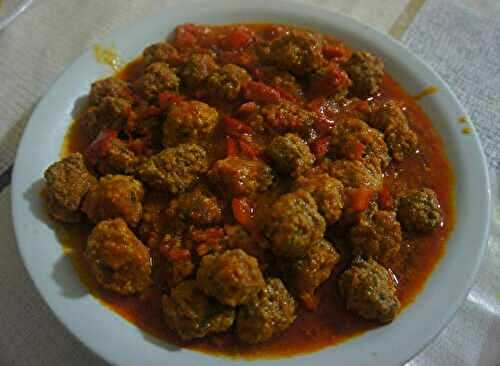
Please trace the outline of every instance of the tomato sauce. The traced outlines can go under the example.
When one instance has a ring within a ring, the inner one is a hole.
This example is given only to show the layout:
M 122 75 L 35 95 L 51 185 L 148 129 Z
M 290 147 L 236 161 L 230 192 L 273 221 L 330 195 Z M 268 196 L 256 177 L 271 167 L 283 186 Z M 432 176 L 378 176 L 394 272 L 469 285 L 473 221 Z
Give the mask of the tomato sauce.
M 60 239 L 71 258 L 82 280 L 88 287 L 91 294 L 111 309 L 146 332 L 168 343 L 195 350 L 220 355 L 247 358 L 272 358 L 289 356 L 316 351 L 337 344 L 376 327 L 376 323 L 364 320 L 346 311 L 338 296 L 334 282 L 336 275 L 345 268 L 345 262 L 338 266 L 328 282 L 323 284 L 318 291 L 320 301 L 316 310 L 312 312 L 300 307 L 296 321 L 286 332 L 260 345 L 243 345 L 231 334 L 217 335 L 183 343 L 163 323 L 160 296 L 160 290 L 153 289 L 139 297 L 127 297 L 118 295 L 100 288 L 90 274 L 83 253 L 90 226 L 81 225 L 64 227 Z M 379 94 L 374 98 L 389 98 L 403 102 L 412 128 L 418 136 L 420 153 L 399 163 L 391 164 L 384 177 L 384 185 L 392 195 L 405 189 L 425 186 L 434 190 L 438 196 L 443 215 L 443 225 L 431 233 L 414 237 L 405 235 L 400 252 L 390 266 L 398 280 L 398 295 L 404 308 L 412 302 L 425 285 L 427 280 L 445 252 L 447 238 L 454 225 L 453 175 L 447 160 L 441 139 L 433 128 L 430 120 L 414 99 L 405 92 L 396 81 L 386 74 Z M 77 120 L 69 129 L 61 155 L 85 150 L 89 144 Z M 118 76 L 131 81 L 141 74 L 144 66 L 139 59 L 126 66 Z M 232 42 L 246 41 L 235 37 Z

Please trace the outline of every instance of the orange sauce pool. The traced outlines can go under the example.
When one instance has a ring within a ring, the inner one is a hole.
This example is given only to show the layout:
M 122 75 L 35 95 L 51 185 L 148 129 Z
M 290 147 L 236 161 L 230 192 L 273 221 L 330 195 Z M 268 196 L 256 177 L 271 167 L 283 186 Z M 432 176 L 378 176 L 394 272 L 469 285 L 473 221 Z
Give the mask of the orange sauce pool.
M 213 354 L 250 359 L 255 358 L 277 358 L 312 352 L 344 341 L 378 326 L 377 324 L 362 319 L 347 312 L 339 300 L 334 283 L 335 274 L 343 270 L 343 265 L 339 265 L 329 281 L 322 285 L 318 292 L 321 300 L 316 312 L 309 312 L 300 307 L 296 322 L 284 333 L 259 346 L 240 345 L 232 334 L 218 335 L 198 340 L 183 342 L 166 328 L 163 322 L 160 304 L 160 292 L 155 290 L 142 297 L 126 297 L 114 294 L 99 287 L 90 275 L 83 254 L 87 235 L 92 230 L 90 226 L 81 225 L 65 228 L 61 241 L 72 260 L 82 280 L 88 287 L 91 294 L 108 307 L 149 334 L 166 342 L 186 348 Z M 412 128 L 418 135 L 422 154 L 418 154 L 399 164 L 392 164 L 386 173 L 385 182 L 393 193 L 409 188 L 427 186 L 437 193 L 442 208 L 444 220 L 443 226 L 430 234 L 416 238 L 406 237 L 401 247 L 401 251 L 391 267 L 399 281 L 399 297 L 403 306 L 409 306 L 425 285 L 426 281 L 445 252 L 447 238 L 454 224 L 453 175 L 445 155 L 442 140 L 432 127 L 432 123 L 413 98 L 404 91 L 389 75 L 385 75 L 380 95 L 376 98 L 392 98 L 403 102 Z M 75 151 L 83 151 L 89 143 L 85 138 L 79 124 L 75 121 L 68 132 L 62 152 L 63 156 Z M 117 75 L 125 79 L 133 79 L 141 73 L 143 66 L 139 60 L 131 63 Z

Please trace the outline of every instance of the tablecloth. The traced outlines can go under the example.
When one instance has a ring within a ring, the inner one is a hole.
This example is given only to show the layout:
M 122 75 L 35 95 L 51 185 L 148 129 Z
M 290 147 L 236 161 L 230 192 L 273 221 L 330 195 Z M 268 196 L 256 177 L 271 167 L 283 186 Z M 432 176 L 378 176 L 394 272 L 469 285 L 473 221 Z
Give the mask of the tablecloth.
M 398 37 L 402 36 L 402 41 L 434 67 L 453 88 L 470 113 L 485 145 L 493 174 L 498 166 L 499 140 L 495 130 L 499 122 L 497 105 L 500 105 L 499 58 L 500 23 L 492 18 L 500 16 L 500 2 L 493 0 L 462 0 L 453 2 L 441 0 L 302 0 L 310 3 L 350 15 Z M 139 1 L 109 0 L 35 0 L 34 5 L 4 31 L 0 33 L 0 188 L 8 184 L 9 178 L 8 170 L 12 162 L 19 137 L 34 106 L 63 67 L 97 39 L 119 26 L 151 13 L 175 0 L 143 0 Z M 9 187 L 0 192 L 0 287 L 3 291 L 0 301 L 0 365 L 101 365 L 105 364 L 73 338 L 55 318 L 34 288 L 18 255 L 10 217 Z M 482 266 L 476 285 L 451 323 L 426 349 L 407 364 L 412 366 L 429 365 L 469 365 L 500 366 L 500 235 L 494 233 L 489 242 L 489 251 Z M 467 40 L 467 49 L 463 49 L 463 40 Z

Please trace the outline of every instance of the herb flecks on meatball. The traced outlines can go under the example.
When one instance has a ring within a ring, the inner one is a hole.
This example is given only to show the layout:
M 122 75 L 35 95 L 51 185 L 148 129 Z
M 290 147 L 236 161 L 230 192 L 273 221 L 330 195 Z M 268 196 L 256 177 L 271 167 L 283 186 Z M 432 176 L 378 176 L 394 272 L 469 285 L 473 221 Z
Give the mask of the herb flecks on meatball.
M 398 201 L 397 216 L 404 228 L 409 231 L 422 232 L 429 232 L 440 226 L 443 220 L 439 202 L 436 193 L 432 190 L 428 188 L 421 188 L 423 189 L 413 190 L 400 197 Z

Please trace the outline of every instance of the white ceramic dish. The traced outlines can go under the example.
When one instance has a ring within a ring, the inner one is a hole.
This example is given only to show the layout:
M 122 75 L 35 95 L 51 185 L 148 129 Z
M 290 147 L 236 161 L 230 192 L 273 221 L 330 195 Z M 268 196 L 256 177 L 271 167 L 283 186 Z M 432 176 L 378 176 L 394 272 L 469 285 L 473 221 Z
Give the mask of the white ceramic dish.
M 115 45 L 123 59 L 128 60 L 137 56 L 146 45 L 163 39 L 179 24 L 188 22 L 201 23 L 230 23 L 259 21 L 292 23 L 335 35 L 353 47 L 370 50 L 384 58 L 389 73 L 411 93 L 416 93 L 430 85 L 437 85 L 440 92 L 424 99 L 421 104 L 431 118 L 444 141 L 449 159 L 456 175 L 456 224 L 449 240 L 446 254 L 415 301 L 390 325 L 376 329 L 342 344 L 314 353 L 287 359 L 254 361 L 260 365 L 399 365 L 413 356 L 445 326 L 462 302 L 471 286 L 486 245 L 490 219 L 490 193 L 485 159 L 476 134 L 464 135 L 457 121 L 465 112 L 444 82 L 415 56 L 397 42 L 371 28 L 334 13 L 298 4 L 276 0 L 231 1 L 215 0 L 202 2 L 186 0 L 136 24 L 123 28 L 102 40 L 101 44 Z M 71 120 L 75 103 L 88 92 L 91 82 L 110 73 L 107 67 L 96 63 L 91 51 L 86 51 L 57 80 L 35 110 L 23 136 L 15 164 L 12 186 L 13 218 L 20 251 L 26 266 L 37 288 L 62 323 L 89 348 L 112 364 L 128 365 L 230 365 L 236 361 L 176 348 L 154 339 L 103 306 L 89 294 L 80 282 L 68 258 L 64 256 L 48 219 L 44 213 L 39 193 L 44 169 L 58 158 L 65 132 Z
M 33 0 L 0 0 L 0 31 L 4 28 L 10 23 L 19 15 L 27 9 L 31 4 Z

